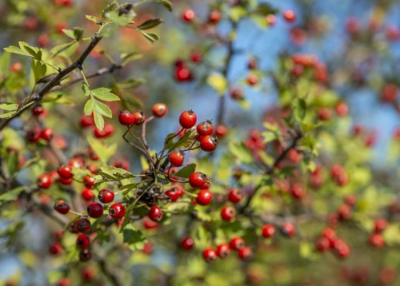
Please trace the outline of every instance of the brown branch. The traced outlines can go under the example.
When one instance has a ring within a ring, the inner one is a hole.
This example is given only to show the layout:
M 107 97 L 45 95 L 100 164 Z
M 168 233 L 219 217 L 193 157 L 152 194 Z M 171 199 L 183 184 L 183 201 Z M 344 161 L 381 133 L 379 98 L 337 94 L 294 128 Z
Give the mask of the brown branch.
M 122 284 L 118 279 L 118 278 L 113 272 L 109 270 L 105 261 L 106 260 L 102 260 L 98 261 L 99 268 L 101 269 L 103 274 L 108 278 L 112 285 L 117 286 L 122 286 Z
M 16 113 L 11 116 L 11 117 L 4 120 L 0 123 L 0 130 L 4 129 L 10 122 L 13 119 L 20 116 L 23 112 L 27 110 L 32 103 L 38 102 L 42 99 L 44 95 L 51 91 L 55 86 L 59 85 L 61 81 L 73 71 L 76 69 L 83 69 L 82 65 L 85 60 L 91 52 L 96 46 L 102 38 L 97 32 L 89 44 L 77 60 L 69 66 L 65 67 L 66 68 L 60 70 L 58 74 L 54 77 L 36 93 L 32 94 L 30 97 L 26 98 L 23 102 L 19 107 Z

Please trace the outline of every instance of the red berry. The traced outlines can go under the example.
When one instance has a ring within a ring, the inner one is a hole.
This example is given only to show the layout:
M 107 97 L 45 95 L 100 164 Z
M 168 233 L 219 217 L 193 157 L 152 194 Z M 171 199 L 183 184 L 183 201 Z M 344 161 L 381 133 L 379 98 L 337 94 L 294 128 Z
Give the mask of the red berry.
M 134 112 L 133 114 L 135 121 L 134 119 L 134 124 L 138 126 L 142 125 L 145 121 L 146 118 L 144 112 L 140 111 L 136 111 L 138 112 Z
M 381 218 L 377 219 L 376 219 L 374 223 L 374 232 L 376 233 L 380 233 L 384 231 L 388 226 L 388 222 L 384 219 Z
M 292 237 L 295 233 L 296 229 L 293 223 L 289 222 L 284 222 L 281 229 L 281 232 L 285 235 L 289 237 Z
M 258 84 L 259 80 L 257 76 L 253 74 L 249 74 L 247 77 L 247 82 L 250 86 L 254 86 Z
M 181 151 L 174 151 L 169 154 L 169 161 L 171 164 L 172 165 L 178 167 L 182 166 L 182 165 L 184 161 L 184 153 Z
M 353 194 L 348 194 L 350 195 L 346 195 L 344 198 L 344 203 L 350 206 L 354 206 L 355 205 L 357 201 L 357 197 Z
M 253 70 L 257 69 L 258 65 L 257 58 L 253 57 L 249 59 L 248 64 L 248 69 Z
M 302 185 L 295 183 L 291 188 L 291 193 L 294 198 L 299 199 L 300 199 L 307 195 L 307 193 L 305 189 Z
M 91 224 L 89 220 L 86 218 L 81 217 L 81 218 L 78 219 L 75 224 L 76 224 L 76 229 L 79 231 L 77 232 L 86 233 L 90 230 L 91 227 Z
M 147 216 L 145 217 L 144 217 L 142 221 L 143 225 L 144 228 L 147 229 L 153 229 L 158 227 L 158 223 L 154 221 L 153 221 Z
M 183 82 L 192 80 L 192 74 L 190 70 L 185 67 L 178 67 L 175 72 L 175 79 L 180 82 Z
M 276 16 L 272 14 L 267 14 L 265 18 L 266 18 L 266 23 L 267 21 L 268 26 L 274 26 L 276 22 Z
M 216 260 L 217 258 L 217 256 L 215 250 L 211 248 L 206 248 L 203 252 L 203 257 L 206 261 L 206 262 L 210 263 Z
M 262 227 L 262 233 L 263 237 L 267 238 L 271 238 L 275 233 L 275 228 L 274 226 L 270 224 L 267 224 Z
M 204 173 L 198 172 L 193 172 L 189 177 L 189 184 L 194 188 L 199 188 L 203 187 L 206 183 L 207 181 L 207 177 Z
M 341 258 L 345 258 L 350 255 L 351 250 L 348 244 L 343 241 L 344 240 L 338 239 L 337 239 L 334 244 L 334 249 L 337 256 Z
M 104 210 L 103 206 L 99 203 L 95 202 L 91 202 L 87 207 L 87 212 L 90 217 L 94 218 L 98 218 L 102 216 L 104 211 Z
M 202 191 L 201 189 L 197 196 L 196 200 L 197 204 L 204 206 L 210 204 L 212 200 L 213 197 L 212 192 L 207 189 L 203 189 Z
M 292 10 L 286 10 L 283 12 L 283 16 L 285 20 L 285 21 L 290 23 L 295 21 L 296 19 L 296 15 L 294 11 Z
M 226 206 L 222 208 L 221 213 L 221 218 L 226 221 L 230 221 L 234 219 L 236 215 L 236 211 L 233 207 L 229 206 Z
M 162 103 L 156 103 L 158 104 L 154 104 L 152 108 L 152 112 L 153 116 L 158 117 L 162 117 L 166 115 L 168 111 L 166 104 Z
M 171 200 L 173 202 L 177 201 L 183 194 L 184 193 L 183 188 L 181 185 L 177 184 L 173 186 L 169 190 L 165 191 L 165 193 Z
M 89 188 L 93 188 L 95 185 L 95 178 L 93 177 L 88 176 L 84 176 L 83 178 L 83 182 L 86 187 Z
M 63 252 L 63 248 L 61 244 L 57 242 L 55 242 L 50 245 L 49 250 L 50 254 L 55 255 L 61 254 Z
M 119 160 L 114 163 L 114 167 L 119 168 L 121 168 L 125 170 L 129 170 L 130 169 L 130 165 L 128 161 L 123 159 L 121 160 Z
M 33 143 L 37 142 L 40 138 L 41 137 L 41 133 L 40 129 L 36 128 L 35 129 L 29 130 L 26 133 L 26 140 L 32 143 Z
M 69 164 L 71 167 L 78 168 L 83 168 L 83 167 L 85 164 L 85 160 L 83 158 L 79 157 L 74 157 L 76 158 L 72 158 L 69 162 Z
M 80 120 L 80 124 L 82 128 L 85 128 L 93 125 L 94 123 L 93 117 L 91 116 L 87 116 L 83 115 Z
M 108 189 L 103 189 L 99 191 L 98 198 L 101 202 L 105 204 L 110 203 L 114 200 L 114 192 Z
M 202 122 L 198 124 L 196 130 L 197 128 L 197 133 L 202 136 L 210 135 L 212 134 L 214 129 L 213 126 L 212 122 L 209 120 Z
M 157 222 L 161 220 L 163 216 L 163 214 L 161 208 L 157 206 L 152 206 L 150 210 L 148 215 L 150 219 Z
M 187 111 L 184 111 L 180 116 L 179 120 L 180 124 L 182 127 L 187 129 L 191 128 L 196 124 L 197 118 L 196 114 L 191 110 Z
M 41 132 L 40 137 L 41 135 L 41 138 L 47 141 L 49 141 L 53 138 L 54 134 L 54 131 L 50 128 L 44 128 Z
M 317 112 L 318 114 L 318 119 L 322 121 L 326 121 L 330 119 L 332 115 L 330 109 L 326 107 L 322 107 L 320 108 L 319 108 Z
M 54 205 L 54 209 L 61 214 L 66 214 L 68 213 L 70 208 L 68 204 L 64 201 L 62 200 L 58 200 Z
M 85 234 L 79 234 L 76 241 L 76 245 L 80 248 L 83 249 L 88 248 L 90 244 L 90 240 L 88 236 Z
M 183 21 L 188 22 L 192 22 L 194 20 L 195 16 L 195 12 L 193 10 L 189 9 L 185 10 L 182 14 L 182 16 L 181 16 Z
M 33 108 L 32 109 L 32 114 L 36 116 L 38 116 L 44 113 L 45 110 L 42 105 L 38 105 Z
M 45 47 L 49 44 L 50 40 L 48 35 L 44 33 L 40 34 L 37 40 L 38 46 L 41 47 Z
M 251 248 L 247 247 L 245 247 L 241 248 L 238 252 L 238 255 L 240 259 L 244 260 L 248 260 L 249 259 L 253 256 L 253 252 L 252 252 Z
M 226 136 L 228 132 L 228 128 L 224 125 L 218 125 L 216 128 L 215 134 L 217 137 L 221 137 L 221 138 Z
M 134 124 L 135 120 L 135 115 L 126 110 L 122 110 L 120 113 L 118 118 L 121 125 L 123 125 L 128 126 Z
M 339 220 L 347 220 L 351 218 L 353 213 L 351 206 L 350 206 L 346 204 L 342 204 L 339 208 L 337 212 Z
M 331 246 L 330 240 L 325 237 L 320 237 L 316 242 L 316 249 L 320 252 L 326 252 L 324 251 L 328 250 Z
M 218 257 L 223 258 L 227 257 L 228 256 L 230 252 L 230 248 L 228 244 L 224 243 L 217 245 L 216 253 Z
M 114 218 L 116 219 L 120 219 L 124 217 L 126 211 L 124 206 L 122 204 L 118 203 L 114 203 L 114 204 L 110 206 L 109 210 L 109 214 Z
M 70 165 L 61 165 L 57 170 L 58 175 L 63 178 L 65 179 L 69 179 L 73 177 L 72 168 Z
M 58 182 L 65 185 L 69 185 L 72 184 L 73 180 L 73 178 L 65 179 L 61 177 L 58 179 Z
M 244 242 L 243 238 L 239 237 L 235 237 L 233 238 L 232 238 L 229 244 L 230 248 L 234 250 L 239 250 L 245 247 L 245 240 Z
M 239 88 L 231 88 L 230 91 L 230 95 L 233 100 L 242 100 L 244 95 L 243 94 L 243 90 Z
M 221 15 L 220 11 L 216 10 L 212 10 L 209 14 L 208 18 L 208 22 L 212 24 L 217 24 L 221 19 Z
M 92 189 L 88 188 L 85 188 L 83 189 L 81 194 L 83 199 L 87 201 L 89 201 L 93 200 L 94 196 L 94 193 Z
M 214 151 L 216 148 L 218 143 L 218 139 L 215 137 L 208 135 L 207 136 L 201 137 L 200 142 L 200 147 L 203 151 L 210 152 Z
M 114 128 L 111 124 L 107 123 L 105 123 L 103 130 L 98 129 L 97 127 L 95 128 L 94 129 L 94 136 L 97 138 L 105 138 L 111 136 L 114 132 Z
M 201 62 L 202 58 L 202 53 L 198 51 L 192 51 L 190 56 L 193 63 L 197 63 Z
M 181 244 L 182 248 L 188 250 L 192 249 L 194 245 L 194 240 L 190 237 L 186 237 L 182 239 Z
M 337 103 L 335 107 L 335 112 L 336 110 L 337 115 L 343 117 L 347 115 L 349 110 L 347 103 L 346 103 L 342 101 L 341 101 Z
M 240 189 L 234 188 L 229 191 L 229 200 L 233 203 L 235 204 L 240 202 L 243 198 L 243 193 Z
M 39 188 L 48 189 L 52 184 L 52 179 L 50 175 L 48 174 L 43 174 L 39 176 L 37 180 L 37 184 Z
M 84 249 L 80 251 L 79 255 L 79 259 L 81 262 L 85 262 L 90 260 L 92 257 L 91 251 L 88 249 Z

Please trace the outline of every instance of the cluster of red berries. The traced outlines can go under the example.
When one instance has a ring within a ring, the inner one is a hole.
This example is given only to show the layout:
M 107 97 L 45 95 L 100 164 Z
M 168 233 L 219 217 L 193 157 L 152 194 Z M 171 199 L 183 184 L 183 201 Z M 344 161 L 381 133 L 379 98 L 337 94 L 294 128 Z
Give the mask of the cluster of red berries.
M 87 116 L 83 115 L 80 119 L 80 126 L 83 128 L 93 127 L 93 135 L 97 138 L 105 138 L 109 137 L 114 134 L 114 127 L 112 124 L 105 122 L 104 125 L 103 130 L 98 129 L 95 125 L 94 118 L 93 114 L 89 116 Z
M 294 236 L 296 233 L 296 229 L 295 225 L 291 222 L 287 221 L 288 222 L 285 222 L 281 225 L 280 230 L 283 235 L 290 238 Z M 275 235 L 276 229 L 274 225 L 270 224 L 266 224 L 262 226 L 261 232 L 263 237 L 266 238 L 271 238 Z
M 320 252 L 325 252 L 330 249 L 333 250 L 336 255 L 340 258 L 345 258 L 349 256 L 351 252 L 351 249 L 349 245 L 342 239 L 337 236 L 336 232 L 333 228 L 327 227 L 322 231 L 320 238 L 316 241 L 316 249 Z
M 293 54 L 292 57 L 293 66 L 291 71 L 291 75 L 295 77 L 299 77 L 304 74 L 307 68 L 314 72 L 314 76 L 316 80 L 322 83 L 326 83 L 329 78 L 328 71 L 326 65 L 318 59 L 319 58 L 312 54 Z
M 368 240 L 369 244 L 374 247 L 379 248 L 383 247 L 385 243 L 385 242 L 384 238 L 382 234 L 384 230 L 388 227 L 388 222 L 384 219 L 380 218 L 375 220 L 374 225 L 373 233 L 370 236 Z

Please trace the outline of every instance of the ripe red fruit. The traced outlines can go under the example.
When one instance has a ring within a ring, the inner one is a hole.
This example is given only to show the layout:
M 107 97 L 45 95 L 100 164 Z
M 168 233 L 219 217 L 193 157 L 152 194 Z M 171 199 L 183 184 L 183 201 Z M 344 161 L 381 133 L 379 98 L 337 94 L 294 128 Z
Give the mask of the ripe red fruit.
M 152 108 L 152 112 L 153 116 L 158 117 L 162 117 L 166 115 L 168 111 L 166 104 L 162 103 L 156 103 L 158 104 L 154 104 Z
M 244 260 L 248 260 L 249 259 L 253 256 L 253 252 L 252 252 L 251 248 L 247 247 L 245 247 L 241 248 L 238 252 L 238 255 L 240 259 Z
M 109 124 L 110 123 L 105 123 L 103 130 L 98 129 L 97 127 L 95 128 L 94 129 L 94 135 L 95 137 L 100 139 L 101 138 L 105 138 L 110 136 L 114 133 L 114 129 L 113 125 Z
M 93 188 L 95 185 L 95 178 L 93 177 L 88 176 L 84 176 L 83 178 L 83 182 L 86 187 L 89 188 Z
M 351 250 L 348 244 L 346 243 L 341 239 L 337 239 L 334 244 L 334 248 L 336 255 L 340 258 L 345 258 L 350 255 L 351 251 Z
M 193 77 L 191 71 L 187 68 L 183 66 L 182 67 L 178 67 L 175 72 L 175 79 L 180 82 L 191 81 Z
M 247 77 L 247 82 L 250 86 L 254 86 L 258 84 L 259 80 L 257 76 L 253 74 L 249 74 Z
M 37 182 L 38 187 L 44 189 L 48 189 L 52 184 L 52 179 L 50 175 L 48 174 L 43 174 L 38 177 Z
M 207 136 L 201 137 L 200 142 L 200 147 L 203 151 L 207 152 L 211 152 L 215 150 L 217 146 L 218 142 L 218 139 L 215 137 L 208 135 Z
M 193 50 L 195 51 L 192 51 L 190 56 L 191 60 L 193 63 L 197 63 L 201 62 L 202 58 L 202 53 L 199 51 Z
M 376 233 L 380 233 L 382 232 L 387 228 L 388 224 L 388 223 L 385 219 L 379 218 L 380 219 L 376 219 L 374 223 L 374 232 Z
M 201 189 L 197 196 L 196 200 L 197 204 L 204 206 L 210 204 L 212 200 L 213 197 L 212 192 L 207 189 L 203 189 L 202 191 Z
M 104 211 L 104 210 L 103 206 L 99 203 L 95 202 L 91 202 L 87 207 L 87 212 L 90 217 L 94 218 L 98 218 L 102 216 Z
M 195 16 L 195 12 L 191 9 L 189 9 L 185 10 L 182 14 L 182 16 L 181 16 L 183 21 L 188 22 L 192 22 L 194 20 Z
M 58 182 L 65 185 L 69 185 L 73 182 L 73 178 L 67 179 L 65 179 L 61 177 L 59 179 L 58 177 Z
M 230 91 L 230 95 L 233 100 L 242 100 L 244 96 L 243 90 L 240 88 L 231 88 Z
M 125 170 L 129 170 L 130 169 L 130 165 L 128 161 L 123 159 L 121 160 L 119 160 L 114 163 L 114 167 L 119 168 L 121 168 Z
M 381 234 L 377 233 L 372 233 L 374 234 L 371 234 L 368 241 L 370 245 L 374 247 L 379 248 L 383 247 L 385 243 L 384 238 Z
M 79 232 L 83 233 L 87 233 L 90 229 L 91 228 L 91 224 L 89 220 L 86 218 L 82 217 L 78 219 L 75 224 L 78 231 Z
M 121 125 L 129 126 L 130 125 L 134 124 L 135 120 L 135 115 L 126 110 L 122 110 L 119 114 L 119 116 L 118 118 Z
M 202 136 L 211 135 L 213 132 L 214 128 L 212 122 L 209 120 L 202 122 L 198 124 L 196 129 L 198 134 Z
M 337 115 L 343 117 L 347 115 L 349 110 L 347 103 L 346 103 L 342 101 L 338 102 L 335 106 L 335 110 L 337 114 Z
M 326 121 L 330 119 L 331 117 L 331 111 L 330 109 L 325 107 L 320 107 L 322 108 L 319 108 L 317 112 L 318 114 L 318 119 L 322 121 Z
M 226 221 L 230 221 L 234 219 L 236 215 L 236 211 L 233 207 L 229 206 L 226 206 L 221 209 L 221 218 Z
M 93 117 L 91 116 L 87 116 L 83 115 L 80 119 L 80 124 L 82 128 L 85 128 L 93 125 L 94 123 Z
M 296 15 L 294 11 L 292 10 L 286 10 L 283 12 L 283 16 L 286 22 L 292 23 L 293 22 L 296 20 Z
M 37 40 L 38 46 L 41 47 L 45 47 L 49 44 L 50 40 L 48 35 L 44 33 L 40 34 Z
M 94 196 L 94 193 L 92 189 L 88 188 L 84 188 L 81 193 L 83 199 L 87 201 L 89 201 L 93 200 Z
M 357 201 L 357 197 L 353 194 L 348 194 L 350 195 L 346 195 L 344 198 L 344 203 L 350 206 L 354 206 L 355 205 Z
M 243 248 L 244 246 L 245 248 L 245 240 L 244 242 L 243 238 L 239 237 L 235 237 L 233 238 L 232 238 L 229 244 L 230 248 L 234 250 L 239 250 Z
M 50 128 L 44 128 L 41 132 L 40 134 L 41 138 L 47 141 L 49 141 L 53 138 L 54 134 L 54 131 Z
M 180 196 L 182 196 L 184 192 L 183 191 L 183 187 L 181 185 L 177 184 L 173 186 L 168 190 L 164 193 L 170 198 L 172 202 L 174 202 L 178 200 Z
M 221 137 L 221 138 L 226 136 L 228 132 L 228 128 L 224 125 L 218 125 L 216 128 L 215 134 L 217 137 Z
M 106 204 L 112 202 L 114 199 L 114 192 L 108 189 L 103 189 L 99 191 L 98 198 L 101 202 Z
M 217 255 L 214 249 L 210 248 L 206 248 L 203 252 L 203 257 L 206 261 L 206 262 L 210 263 L 216 260 L 217 259 Z
M 85 160 L 83 158 L 79 157 L 74 157 L 76 158 L 72 158 L 69 162 L 69 165 L 75 168 L 83 168 L 83 167 L 85 164 Z
M 36 116 L 38 116 L 44 113 L 45 110 L 42 105 L 38 105 L 33 108 L 32 109 L 32 114 Z
M 157 206 L 152 206 L 150 210 L 148 215 L 150 219 L 157 222 L 161 220 L 163 216 L 163 214 L 161 208 Z
M 145 115 L 143 111 L 138 111 L 133 113 L 134 119 L 134 123 L 137 127 L 138 126 L 142 125 L 145 121 L 146 118 Z
M 208 22 L 212 24 L 217 24 L 221 19 L 221 15 L 220 11 L 216 10 L 212 10 L 209 14 L 208 18 Z
M 196 124 L 197 118 L 196 114 L 191 110 L 187 111 L 185 111 L 181 113 L 179 120 L 180 124 L 182 127 L 187 129 L 191 128 Z
M 243 193 L 240 189 L 234 188 L 229 191 L 229 200 L 233 203 L 235 204 L 240 202 L 243 198 Z
M 228 244 L 224 243 L 217 245 L 216 253 L 218 257 L 223 258 L 227 257 L 228 256 L 230 252 L 230 248 Z
M 114 204 L 110 206 L 109 210 L 109 214 L 114 218 L 116 219 L 120 219 L 124 217 L 126 210 L 124 206 L 122 204 L 118 203 L 114 203 Z
M 11 64 L 11 67 L 10 68 L 13 73 L 19 73 L 22 69 L 22 64 L 20 62 L 16 62 L 16 63 Z
M 263 237 L 267 238 L 271 238 L 275 233 L 275 227 L 271 224 L 267 224 L 262 227 L 262 233 Z
M 345 204 L 342 204 L 339 208 L 337 212 L 339 220 L 347 220 L 351 218 L 353 213 L 352 209 L 349 205 Z
M 26 133 L 26 140 L 32 143 L 33 143 L 37 142 L 40 138 L 41 137 L 41 133 L 40 129 L 36 128 L 35 129 L 29 130 Z
M 89 261 L 92 257 L 91 251 L 88 249 L 84 249 L 80 251 L 79 255 L 79 259 L 81 262 L 85 262 Z
M 70 165 L 61 165 L 57 170 L 58 175 L 63 178 L 65 179 L 69 179 L 73 177 L 72 168 Z
M 274 26 L 276 22 L 276 16 L 272 14 L 267 14 L 265 18 L 266 18 L 266 23 L 267 21 L 268 26 Z
M 331 246 L 330 240 L 325 237 L 320 237 L 316 242 L 316 249 L 320 252 L 326 252 L 324 251 L 328 250 Z
M 293 223 L 289 222 L 284 222 L 281 229 L 282 234 L 287 235 L 285 236 L 291 237 L 295 234 L 296 230 L 295 225 Z
M 304 187 L 300 184 L 296 183 L 297 184 L 293 184 L 291 188 L 291 193 L 294 198 L 299 199 L 300 199 L 306 196 L 307 194 L 307 193 Z
M 158 223 L 153 221 L 147 216 L 145 217 L 144 217 L 142 221 L 143 225 L 144 228 L 147 229 L 154 229 L 158 227 Z
M 182 165 L 184 161 L 184 153 L 181 151 L 177 151 L 179 150 L 175 151 L 174 151 L 169 154 L 169 161 L 171 164 L 172 165 L 178 167 L 182 166 Z
M 85 234 L 79 234 L 76 241 L 76 244 L 79 248 L 84 249 L 89 247 L 90 243 L 90 238 Z
M 193 248 L 194 244 L 194 240 L 190 237 L 184 237 L 181 242 L 181 245 L 183 249 L 189 250 Z
M 207 181 L 207 177 L 204 173 L 198 172 L 193 172 L 189 177 L 189 184 L 194 188 L 199 188 L 203 187 L 206 183 Z
M 50 254 L 55 255 L 61 254 L 63 252 L 63 248 L 61 244 L 57 242 L 55 242 L 50 245 L 49 250 Z

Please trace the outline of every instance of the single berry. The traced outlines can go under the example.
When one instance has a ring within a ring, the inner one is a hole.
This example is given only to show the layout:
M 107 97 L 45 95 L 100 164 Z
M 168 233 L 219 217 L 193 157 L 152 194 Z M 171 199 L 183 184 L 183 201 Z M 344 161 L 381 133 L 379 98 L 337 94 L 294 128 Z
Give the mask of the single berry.
M 108 189 L 101 189 L 98 195 L 98 199 L 103 203 L 108 204 L 106 203 L 111 203 L 114 199 L 114 192 Z
M 165 191 L 165 193 L 171 200 L 173 202 L 177 201 L 184 193 L 184 191 L 182 185 L 178 184 L 174 184 L 169 190 Z
M 138 126 L 142 125 L 145 121 L 146 118 L 144 112 L 140 111 L 136 111 L 138 112 L 134 112 L 133 114 L 135 121 L 134 119 L 134 124 Z
M 283 16 L 286 22 L 292 23 L 293 22 L 296 20 L 296 15 L 294 11 L 292 10 L 287 10 L 283 11 Z
M 257 85 L 259 81 L 258 77 L 257 76 L 253 74 L 249 74 L 247 77 L 247 81 L 248 85 L 253 86 Z
M 152 206 L 150 210 L 148 216 L 149 214 L 150 219 L 157 222 L 161 220 L 163 216 L 163 214 L 161 208 L 157 206 Z
M 84 249 L 80 251 L 79 255 L 79 259 L 81 262 L 85 262 L 89 261 L 92 257 L 91 251 L 88 249 Z
M 66 202 L 62 200 L 58 200 L 58 202 L 57 200 L 54 206 L 54 209 L 61 214 L 67 214 L 69 212 L 70 208 L 70 207 Z
M 275 227 L 271 224 L 265 224 L 262 228 L 262 233 L 263 237 L 267 238 L 271 238 L 275 233 Z
M 381 248 L 383 247 L 385 243 L 384 238 L 381 234 L 377 233 L 372 233 L 374 234 L 371 234 L 368 241 L 370 245 L 377 248 Z
M 230 248 L 228 244 L 224 243 L 222 243 L 218 245 L 216 251 L 217 256 L 221 258 L 224 258 L 228 256 L 230 252 Z
M 296 230 L 296 229 L 293 223 L 289 222 L 284 222 L 281 229 L 282 234 L 284 234 L 286 236 L 291 237 L 295 234 Z
M 203 258 L 204 258 L 206 262 L 210 263 L 216 260 L 217 259 L 217 255 L 215 250 L 211 248 L 206 248 L 203 252 Z
M 40 137 L 41 135 L 41 138 L 47 141 L 51 141 L 51 139 L 52 139 L 54 135 L 54 131 L 50 128 L 44 128 L 41 132 Z
M 250 260 L 248 259 L 252 258 L 253 254 L 252 249 L 246 246 L 242 248 L 238 251 L 238 255 L 240 259 L 245 260 Z
M 189 250 L 193 248 L 194 244 L 194 240 L 190 237 L 184 237 L 181 242 L 181 245 L 183 249 Z
M 93 200 L 94 196 L 94 193 L 92 189 L 88 188 L 84 188 L 81 193 L 82 197 L 85 201 L 89 201 Z
M 243 193 L 240 189 L 234 188 L 229 191 L 229 200 L 233 203 L 235 204 L 240 202 L 243 198 Z
M 94 122 L 94 120 L 92 116 L 87 116 L 83 115 L 80 119 L 80 124 L 82 128 L 84 128 L 88 127 L 93 126 Z
M 39 176 L 37 180 L 37 184 L 39 188 L 48 189 L 52 184 L 52 179 L 50 175 L 48 174 L 43 174 Z
M 65 179 L 69 179 L 73 177 L 72 168 L 72 166 L 68 165 L 61 165 L 57 170 L 58 175 L 63 178 Z
M 228 132 L 228 128 L 224 125 L 221 124 L 216 127 L 215 136 L 216 134 L 216 136 L 221 138 L 226 136 Z
M 202 191 L 201 189 L 197 196 L 196 200 L 197 204 L 204 206 L 210 204 L 212 200 L 213 197 L 212 192 L 207 189 L 203 189 Z
M 84 185 L 88 188 L 93 188 L 95 185 L 95 178 L 93 177 L 87 176 L 87 175 L 83 177 L 83 181 Z
M 179 120 L 180 124 L 182 127 L 187 129 L 191 128 L 196 124 L 197 118 L 196 114 L 191 110 L 187 111 L 185 111 L 181 113 Z
M 221 19 L 221 12 L 218 10 L 213 10 L 209 13 L 208 18 L 208 22 L 212 24 L 217 24 Z
M 76 241 L 76 245 L 80 248 L 83 249 L 88 248 L 90 244 L 90 240 L 88 236 L 85 234 L 79 234 Z
M 209 120 L 202 122 L 198 124 L 196 130 L 197 128 L 197 133 L 202 136 L 211 135 L 213 133 L 214 129 L 212 122 Z
M 90 230 L 91 227 L 91 224 L 89 220 L 87 218 L 81 217 L 76 222 L 76 229 L 79 231 L 77 232 L 86 233 Z
M 374 232 L 377 233 L 381 233 L 388 227 L 388 223 L 385 219 L 379 218 L 380 219 L 376 219 L 374 223 Z
M 152 112 L 153 116 L 160 118 L 166 115 L 168 111 L 166 104 L 162 103 L 156 103 L 158 104 L 154 104 L 152 108 Z
M 320 252 L 324 252 L 328 250 L 331 246 L 330 240 L 325 237 L 320 237 L 316 242 L 316 249 Z
M 73 180 L 73 178 L 65 179 L 61 177 L 59 177 L 58 180 L 58 182 L 65 185 L 69 185 L 72 184 Z
M 174 151 L 169 154 L 169 161 L 171 164 L 172 165 L 178 167 L 182 166 L 182 165 L 184 161 L 184 153 L 181 151 L 177 151 L 179 150 L 175 151 Z
M 120 113 L 118 118 L 121 125 L 123 125 L 128 126 L 134 124 L 135 120 L 135 115 L 126 110 L 122 110 Z
M 188 9 L 183 12 L 181 17 L 183 21 L 188 22 L 192 22 L 194 20 L 195 16 L 195 12 L 191 9 Z
M 234 250 L 239 250 L 243 248 L 244 246 L 245 248 L 245 240 L 244 242 L 243 238 L 239 237 L 235 237 L 233 238 L 232 238 L 229 244 L 230 248 Z
M 26 133 L 26 140 L 32 143 L 33 143 L 37 142 L 40 138 L 41 137 L 41 133 L 40 129 L 36 128 L 35 129 L 29 130 Z
M 293 184 L 293 186 L 291 188 L 291 193 L 294 198 L 299 199 L 300 199 L 306 196 L 307 194 L 307 193 L 304 187 L 300 184 L 296 183 L 297 184 Z
M 221 209 L 221 218 L 226 221 L 230 221 L 234 219 L 236 215 L 236 211 L 233 207 L 229 206 L 226 206 Z
M 44 113 L 45 110 L 42 105 L 38 105 L 33 108 L 32 109 L 32 114 L 36 116 L 38 116 Z
M 339 208 L 337 212 L 339 220 L 347 220 L 351 218 L 353 214 L 353 212 L 352 207 L 346 204 L 342 204 Z
M 266 18 L 266 23 L 267 21 L 268 26 L 274 26 L 276 22 L 276 16 L 272 14 L 267 14 L 265 18 Z
M 71 167 L 78 168 L 83 168 L 85 164 L 85 160 L 83 158 L 79 157 L 74 157 L 76 158 L 72 158 L 69 162 L 69 164 Z
M 50 245 L 49 250 L 50 254 L 55 255 L 61 254 L 63 252 L 63 248 L 61 244 L 57 242 L 55 242 Z
M 201 188 L 205 185 L 207 181 L 207 177 L 204 173 L 198 172 L 193 172 L 189 177 L 189 184 L 194 188 Z
M 98 218 L 102 216 L 104 211 L 104 210 L 103 206 L 99 203 L 95 202 L 91 202 L 87 207 L 87 211 L 88 215 L 92 218 Z
M 110 206 L 109 210 L 109 214 L 114 218 L 116 219 L 120 219 L 124 217 L 126 211 L 124 206 L 122 204 L 118 203 L 114 203 L 114 204 Z

